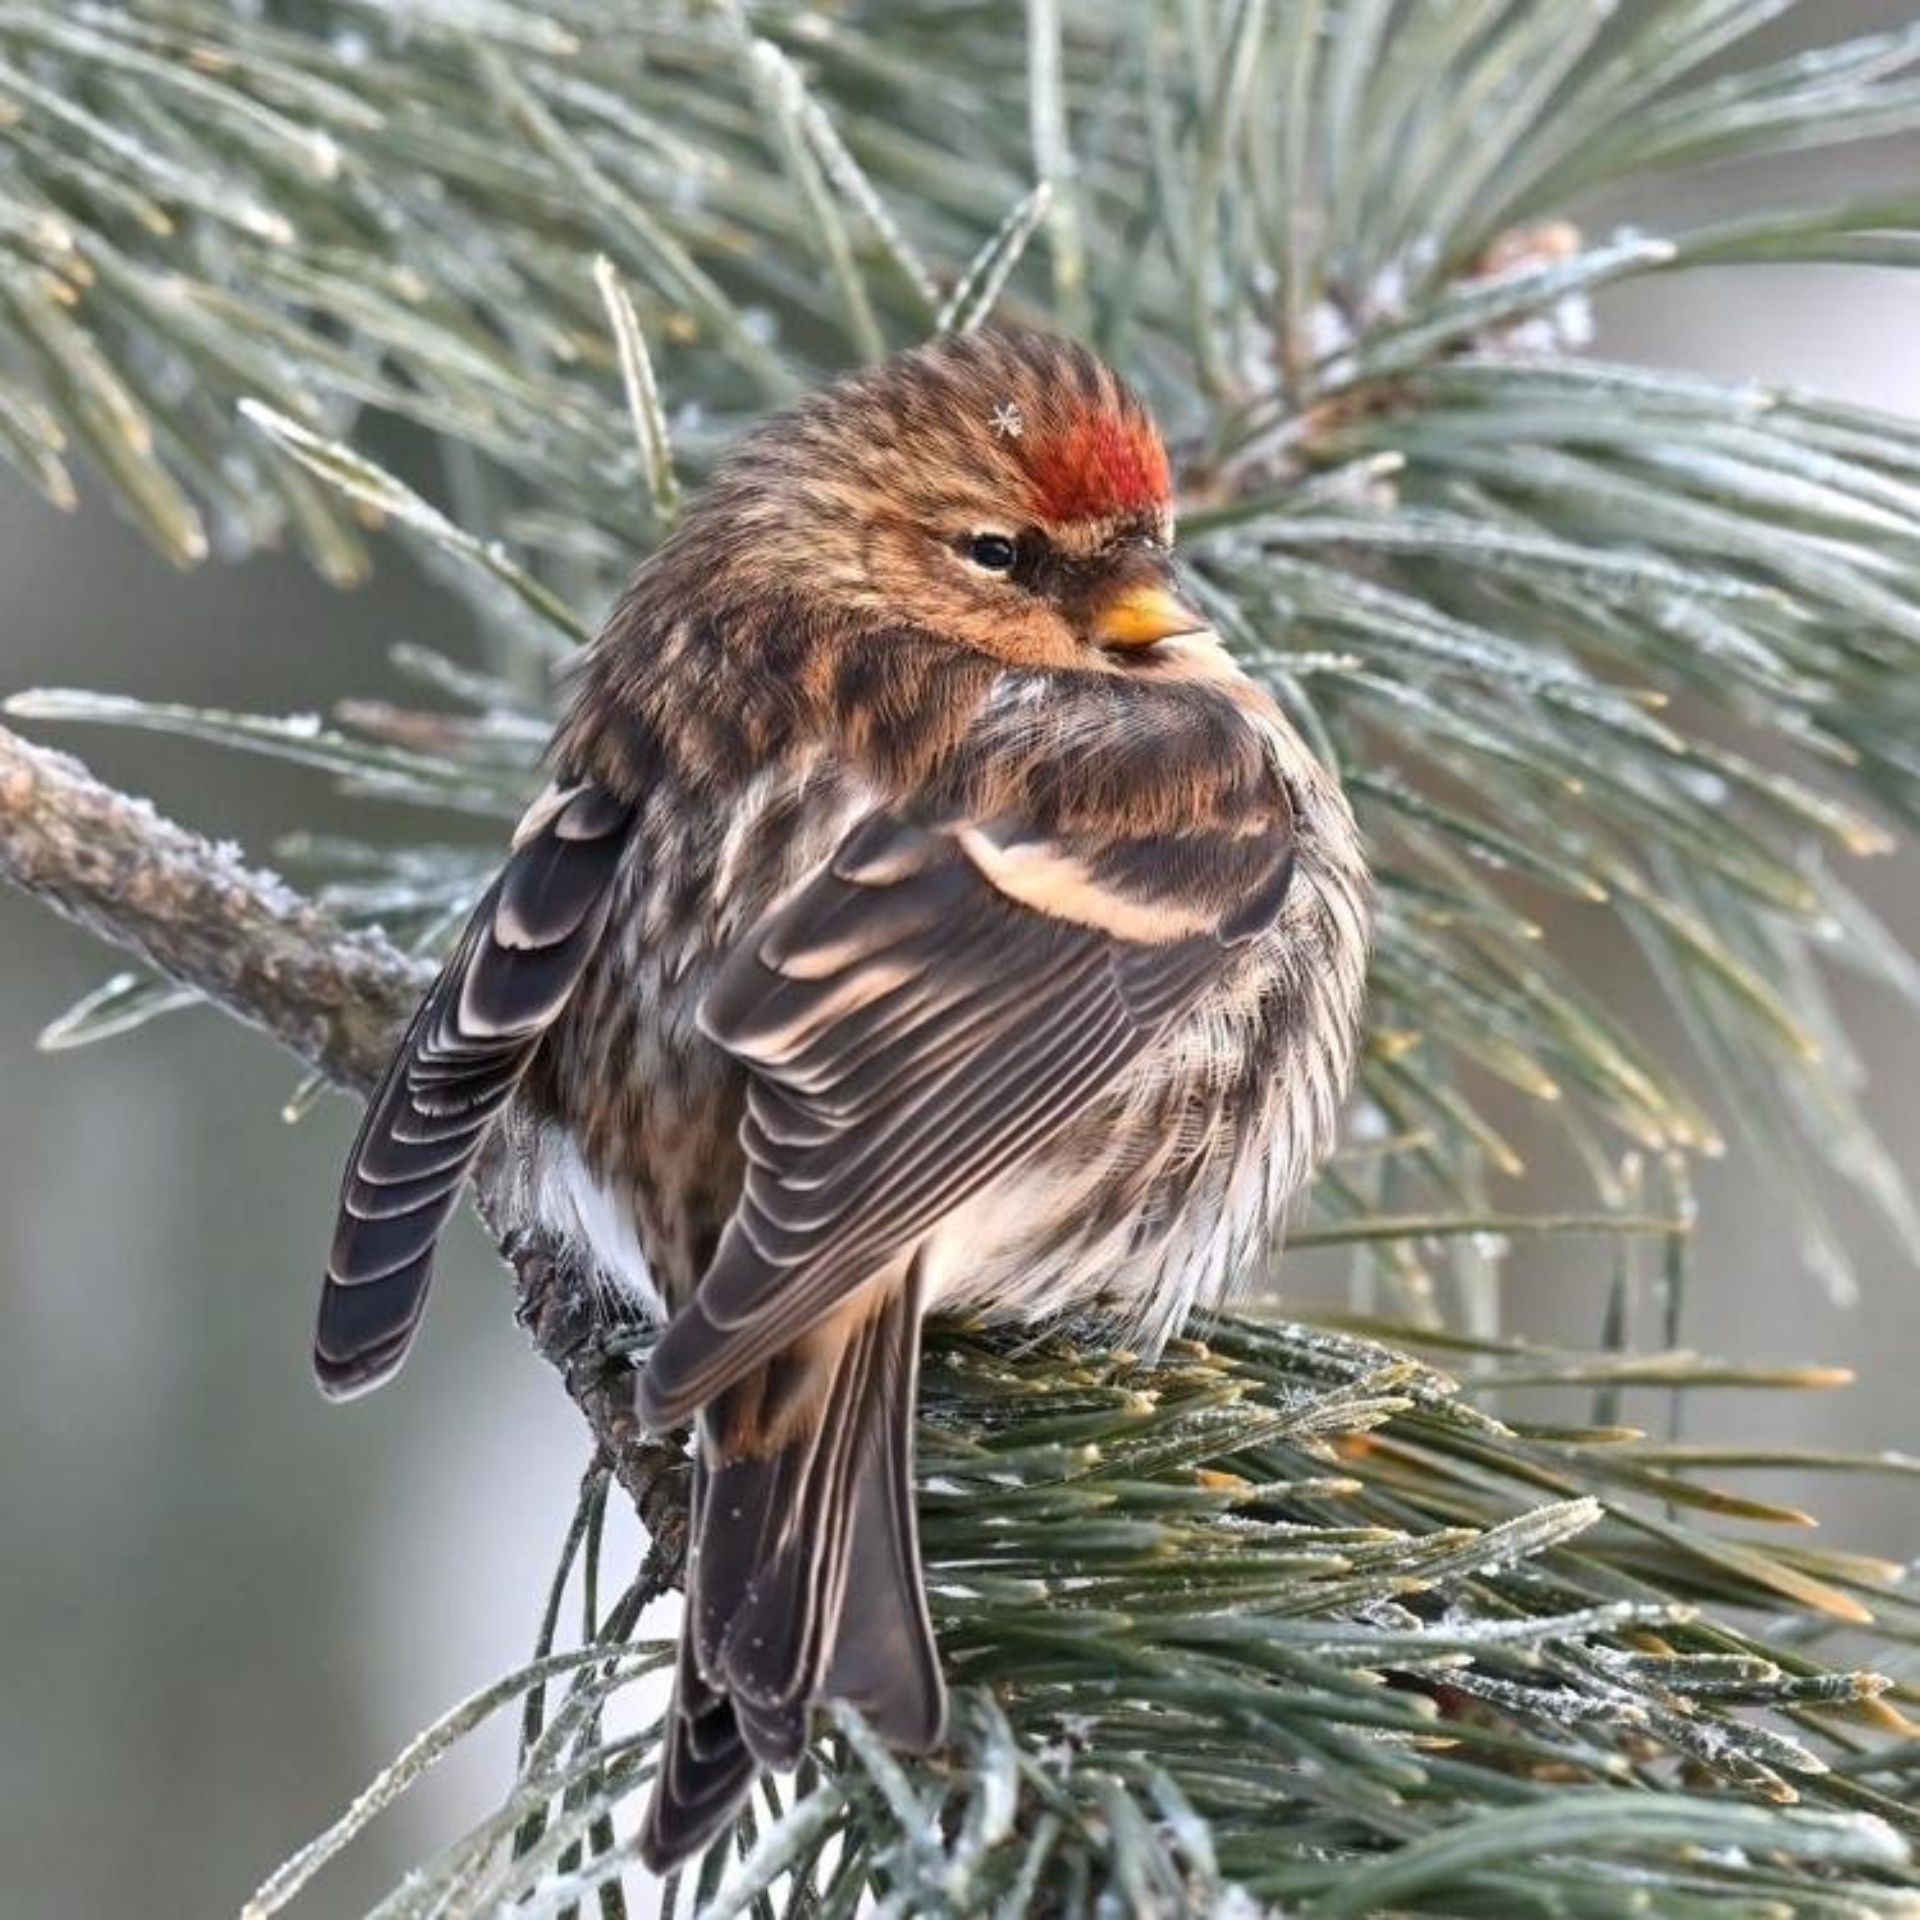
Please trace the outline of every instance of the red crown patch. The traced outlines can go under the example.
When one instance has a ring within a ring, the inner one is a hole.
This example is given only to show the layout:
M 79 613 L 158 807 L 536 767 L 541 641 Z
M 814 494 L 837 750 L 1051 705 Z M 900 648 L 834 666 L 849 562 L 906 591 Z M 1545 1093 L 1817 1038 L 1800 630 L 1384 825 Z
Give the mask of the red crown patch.
M 1035 508 L 1045 518 L 1056 523 L 1154 511 L 1164 508 L 1172 493 L 1168 460 L 1156 431 L 1144 421 L 1104 411 L 1082 415 L 1063 433 L 1033 446 L 1030 470 Z

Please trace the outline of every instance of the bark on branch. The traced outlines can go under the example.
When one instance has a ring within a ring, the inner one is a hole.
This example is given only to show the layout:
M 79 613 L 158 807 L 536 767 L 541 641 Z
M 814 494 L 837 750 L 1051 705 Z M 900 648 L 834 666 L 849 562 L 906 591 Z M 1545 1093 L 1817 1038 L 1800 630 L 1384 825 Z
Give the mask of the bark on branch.
M 0 874 L 68 918 L 271 1036 L 344 1090 L 369 1090 L 432 970 L 377 934 L 351 931 L 276 877 L 244 865 L 235 853 L 162 818 L 148 803 L 98 782 L 76 759 L 40 748 L 0 725 Z M 558 1369 L 605 1459 L 631 1498 L 655 1546 L 654 1579 L 678 1561 L 681 1543 L 683 1462 L 677 1450 L 647 1441 L 631 1417 L 631 1374 L 602 1362 L 590 1303 L 561 1250 L 530 1243 L 518 1233 L 513 1157 L 496 1143 L 475 1168 L 478 1210 L 516 1274 L 519 1316 L 543 1356 Z
M 365 1093 L 377 1077 L 390 1043 L 430 972 L 378 936 L 351 932 L 274 877 L 246 868 L 234 854 L 160 817 L 147 803 L 104 786 L 73 758 L 35 746 L 0 726 L 0 872 L 62 914 L 276 1038 L 339 1086 Z

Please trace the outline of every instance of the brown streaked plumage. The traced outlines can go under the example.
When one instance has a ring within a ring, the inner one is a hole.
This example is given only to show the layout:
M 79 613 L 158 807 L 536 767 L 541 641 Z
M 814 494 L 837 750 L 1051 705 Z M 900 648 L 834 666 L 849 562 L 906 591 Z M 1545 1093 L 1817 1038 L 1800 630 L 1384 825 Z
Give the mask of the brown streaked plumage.
M 396 1054 L 355 1147 L 319 1322 L 318 1367 L 330 1391 L 357 1391 L 397 1366 L 418 1317 L 434 1240 L 479 1143 L 504 1112 L 523 1153 L 529 1223 L 568 1241 L 602 1284 L 649 1304 L 666 1322 L 638 1384 L 640 1414 L 656 1428 L 696 1424 L 694 1544 L 675 1698 L 643 1846 L 656 1867 L 683 1858 L 719 1829 L 761 1768 L 794 1762 L 815 1702 L 849 1700 L 900 1747 L 936 1746 L 946 1714 L 915 1544 L 911 1443 L 920 1318 L 945 1306 L 1028 1319 L 1104 1300 L 1152 1346 L 1267 1245 L 1304 1173 L 1327 1146 L 1352 1065 L 1367 938 L 1369 890 L 1347 806 L 1281 714 L 1172 590 L 1166 455 L 1140 403 L 1087 353 L 1045 335 L 989 334 L 938 342 L 833 388 L 747 438 L 678 533 L 639 573 L 587 657 L 553 751 L 556 777 Z

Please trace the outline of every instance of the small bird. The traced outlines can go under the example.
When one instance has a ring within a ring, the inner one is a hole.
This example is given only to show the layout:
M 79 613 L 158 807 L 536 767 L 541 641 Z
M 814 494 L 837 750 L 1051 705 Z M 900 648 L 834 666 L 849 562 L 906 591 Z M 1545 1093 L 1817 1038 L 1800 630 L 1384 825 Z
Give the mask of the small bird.
M 420 1316 L 436 1239 L 489 1130 L 506 1118 L 533 1228 L 568 1247 L 608 1297 L 640 1303 L 662 1328 L 637 1380 L 637 1415 L 656 1432 L 695 1425 L 692 1543 L 675 1686 L 641 1850 L 662 1871 L 709 1841 L 763 1770 L 797 1762 L 815 1703 L 848 1701 L 902 1751 L 940 1745 L 947 1704 L 921 1580 L 912 1472 L 919 1325 L 939 1310 L 1024 1322 L 1101 1305 L 1151 1354 L 1194 1305 L 1215 1302 L 1276 1236 L 1287 1201 L 1329 1144 L 1354 1060 L 1369 930 L 1370 884 L 1340 788 L 1175 584 L 1169 459 L 1143 403 L 1088 351 L 1047 334 L 1005 331 L 944 338 L 840 382 L 742 438 L 682 525 L 640 569 L 581 664 L 550 754 L 554 775 L 394 1054 L 352 1151 L 319 1317 L 315 1364 L 329 1394 L 367 1389 L 398 1366 Z

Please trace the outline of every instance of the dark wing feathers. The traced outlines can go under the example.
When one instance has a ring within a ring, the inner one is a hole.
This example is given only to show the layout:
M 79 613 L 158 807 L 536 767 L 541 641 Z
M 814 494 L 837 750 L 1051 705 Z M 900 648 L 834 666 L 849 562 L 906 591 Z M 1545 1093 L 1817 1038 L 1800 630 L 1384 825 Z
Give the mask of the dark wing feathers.
M 370 1102 L 348 1166 L 320 1310 L 314 1364 L 324 1390 L 340 1397 L 375 1385 L 398 1364 L 410 1340 L 429 1281 L 435 1243 L 488 1131 L 518 1084 L 543 1036 L 574 988 L 600 937 L 633 810 L 597 786 L 553 789 L 527 816 L 511 858 L 484 897 L 407 1030 Z
M 949 1213 L 1070 1122 L 1223 973 L 1233 948 L 1271 922 L 1284 899 L 1292 849 L 1284 797 L 1276 787 L 1271 831 L 1193 831 L 1136 838 L 1110 866 L 1070 836 L 1047 836 L 1018 821 L 920 823 L 897 814 L 876 815 L 854 831 L 829 864 L 762 924 L 722 968 L 701 1009 L 703 1029 L 749 1069 L 743 1194 L 695 1299 L 663 1334 L 642 1381 L 642 1414 L 656 1427 L 676 1423 L 793 1340 Z

